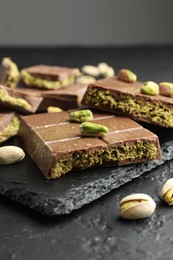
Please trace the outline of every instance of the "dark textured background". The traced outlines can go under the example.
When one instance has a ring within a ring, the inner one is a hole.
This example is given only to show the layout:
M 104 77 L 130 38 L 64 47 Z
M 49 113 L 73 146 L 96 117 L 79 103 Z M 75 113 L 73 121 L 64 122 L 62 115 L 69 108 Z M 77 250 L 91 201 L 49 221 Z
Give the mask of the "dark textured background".
M 0 224 L 1 228 L 0 237 L 0 259 L 5 259 L 30 260 L 41 259 L 46 260 L 63 259 L 67 260 L 80 259 L 100 260 L 105 259 L 126 259 L 130 260 L 143 259 L 153 260 L 160 259 L 172 259 L 172 249 L 173 241 L 172 237 L 173 225 L 172 208 L 167 206 L 162 200 L 160 196 L 160 191 L 162 186 L 166 179 L 171 177 L 173 173 L 173 161 L 171 160 L 164 164 L 113 191 L 92 203 L 67 215 L 49 218 L 5 198 L 0 196 Z M 0 53 L 1 57 L 6 56 L 11 56 L 16 62 L 20 68 L 31 65 L 41 63 L 61 65 L 76 66 L 80 67 L 85 64 L 96 64 L 104 60 L 114 67 L 117 72 L 121 67 L 126 67 L 136 72 L 140 80 L 169 81 L 173 81 L 173 47 L 168 47 L 142 47 L 120 48 L 57 48 L 18 49 L 5 49 L 1 48 Z M 123 220 L 119 217 L 118 202 L 123 196 L 138 192 L 143 192 L 152 196 L 158 205 L 155 213 L 151 218 L 137 221 L 127 221 Z M 161 136 L 162 140 L 172 140 L 172 130 L 168 129 L 150 128 L 162 135 Z M 16 173 L 16 168 L 12 168 L 10 174 Z

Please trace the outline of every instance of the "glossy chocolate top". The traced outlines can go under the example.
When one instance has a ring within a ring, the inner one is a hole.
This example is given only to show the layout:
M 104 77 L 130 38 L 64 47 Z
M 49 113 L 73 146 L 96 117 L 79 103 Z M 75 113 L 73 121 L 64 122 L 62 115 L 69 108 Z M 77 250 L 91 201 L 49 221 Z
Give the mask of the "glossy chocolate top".
M 128 83 L 120 80 L 119 81 L 117 77 L 112 77 L 114 78 L 108 78 L 97 81 L 89 85 L 87 90 L 88 92 L 91 89 L 109 90 L 112 94 L 115 93 L 120 94 L 118 93 L 123 93 L 126 95 L 128 95 L 138 97 L 142 99 L 148 100 L 152 102 L 156 101 L 157 102 L 161 102 L 172 106 L 173 104 L 173 98 L 171 97 L 166 97 L 161 95 L 155 96 L 144 94 L 140 93 L 140 90 L 141 86 L 145 83 L 138 81 L 132 83 Z M 85 95 L 84 98 L 82 101 L 83 104 L 85 104 Z M 86 96 L 87 94 L 87 92 L 86 91 Z
M 87 88 L 87 85 L 81 84 L 72 84 L 56 90 L 48 90 L 34 89 L 26 87 L 19 87 L 18 90 L 21 94 L 34 96 L 37 97 L 42 97 L 43 99 L 42 103 L 38 109 L 38 111 L 44 112 L 46 111 L 48 106 L 57 106 L 65 110 L 73 108 L 77 108 L 80 104 L 84 94 Z
M 53 113 L 49 114 L 47 113 L 29 116 L 22 117 L 22 121 L 29 127 L 32 132 L 34 131 L 45 144 L 45 145 L 49 147 L 52 152 L 57 154 L 60 158 L 62 154 L 66 154 L 72 151 L 87 150 L 104 147 L 111 147 L 116 146 L 120 144 L 124 144 L 128 142 L 137 142 L 140 140 L 149 140 L 157 142 L 157 136 L 140 125 L 134 121 L 126 117 L 121 117 L 115 116 L 108 114 L 94 114 L 94 118 L 92 122 L 104 125 L 109 128 L 109 133 L 102 138 L 94 137 L 82 137 L 80 133 L 79 123 L 73 123 L 69 122 L 69 117 L 67 112 L 62 112 L 58 113 Z
M 79 69 L 75 68 L 62 67 L 56 66 L 41 65 L 38 65 L 34 66 L 23 69 L 31 75 L 35 77 L 41 78 L 44 79 L 57 80 L 61 80 L 65 79 L 70 76 L 77 76 L 79 73 Z

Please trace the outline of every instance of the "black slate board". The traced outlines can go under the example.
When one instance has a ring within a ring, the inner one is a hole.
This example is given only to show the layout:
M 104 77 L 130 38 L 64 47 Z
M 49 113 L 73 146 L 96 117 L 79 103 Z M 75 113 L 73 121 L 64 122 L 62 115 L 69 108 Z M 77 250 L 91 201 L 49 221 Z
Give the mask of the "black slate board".
M 92 168 L 82 171 L 74 171 L 56 180 L 46 180 L 42 175 L 40 171 L 35 164 L 29 157 L 28 155 L 19 163 L 7 166 L 0 166 L 0 172 L 1 176 L 0 181 L 0 194 L 29 207 L 43 214 L 50 216 L 65 214 L 67 214 L 74 210 L 99 198 L 110 191 L 155 168 L 164 163 L 164 162 L 173 158 L 173 130 L 154 127 L 146 125 L 149 128 L 159 136 L 162 149 L 162 156 L 157 160 L 148 163 L 136 164 L 126 166 L 106 168 Z M 16 137 L 14 139 L 6 144 L 12 144 L 20 146 Z

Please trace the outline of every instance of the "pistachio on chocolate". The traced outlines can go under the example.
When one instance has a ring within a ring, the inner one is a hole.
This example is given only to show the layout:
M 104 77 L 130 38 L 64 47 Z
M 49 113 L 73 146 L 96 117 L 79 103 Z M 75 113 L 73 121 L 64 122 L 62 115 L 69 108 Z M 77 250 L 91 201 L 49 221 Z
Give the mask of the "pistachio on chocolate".
M 118 79 L 123 81 L 131 83 L 136 81 L 137 79 L 137 75 L 132 72 L 131 70 L 127 69 L 121 69 L 118 73 Z
M 151 95 L 159 95 L 159 85 L 156 83 L 152 81 L 148 81 L 144 83 L 144 84 L 140 89 L 141 93 Z
M 91 111 L 87 109 L 86 110 L 82 110 L 71 112 L 69 115 L 70 121 L 75 122 L 80 122 L 80 123 L 89 121 L 93 119 L 93 116 L 92 111 Z
M 49 106 L 48 108 L 47 106 L 47 112 L 50 113 L 60 112 L 63 111 L 61 108 L 53 106 Z
M 173 83 L 167 82 L 160 82 L 159 85 L 159 89 L 160 95 L 166 96 L 169 97 L 173 97 Z
M 109 131 L 109 130 L 106 126 L 102 125 L 89 122 L 85 122 L 81 124 L 80 127 L 81 134 L 84 136 L 92 136 L 101 137 L 108 133 Z

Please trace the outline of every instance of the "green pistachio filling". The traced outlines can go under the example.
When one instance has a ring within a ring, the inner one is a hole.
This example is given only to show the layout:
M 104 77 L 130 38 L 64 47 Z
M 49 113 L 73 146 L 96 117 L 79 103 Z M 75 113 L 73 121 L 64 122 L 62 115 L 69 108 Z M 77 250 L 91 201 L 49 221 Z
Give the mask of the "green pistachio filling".
M 21 77 L 25 84 L 29 86 L 35 86 L 39 88 L 46 89 L 58 89 L 64 86 L 72 84 L 75 82 L 75 78 L 77 77 L 71 76 L 70 76 L 65 79 L 61 81 L 52 81 L 35 77 L 31 75 L 27 72 L 24 70 L 22 70 L 21 73 Z
M 144 141 L 146 142 L 139 142 L 134 144 L 130 144 L 122 145 L 117 147 L 105 149 L 100 149 L 95 151 L 85 152 L 87 151 L 82 151 L 70 154 L 65 158 L 55 163 L 51 170 L 49 178 L 56 178 L 72 170 L 73 169 L 83 169 L 91 167 L 97 165 L 102 165 L 103 163 L 110 162 L 120 162 L 120 163 L 126 160 L 131 160 L 131 161 L 144 159 L 151 160 L 156 158 L 158 152 L 157 148 L 154 143 L 153 143 L 149 141 Z
M 15 88 L 17 82 L 18 82 L 20 74 L 19 73 L 17 65 L 13 62 L 12 61 L 10 58 L 4 58 L 2 62 L 3 63 L 9 64 L 10 68 L 11 68 L 10 70 L 10 74 L 7 79 L 5 83 L 5 85 L 9 87 L 10 88 Z
M 11 121 L 4 129 L 1 133 L 0 131 L 0 142 L 3 142 L 11 137 L 16 135 L 18 133 L 20 122 L 18 118 L 16 117 L 14 117 Z
M 108 91 L 109 90 L 105 91 L 100 90 L 95 89 L 88 91 L 88 92 L 85 98 L 86 105 L 88 105 L 96 108 L 100 106 L 101 106 L 103 110 L 113 110 L 128 114 L 134 117 L 144 118 L 148 119 L 154 123 L 161 125 L 164 127 L 173 127 L 173 109 L 168 106 L 165 105 L 158 102 L 152 102 L 133 97 L 133 96 L 128 95 L 124 94 L 120 94 L 116 96 L 114 96 Z
M 24 99 L 20 98 L 16 98 L 8 95 L 1 89 L 0 90 L 0 101 L 8 103 L 12 105 L 21 107 L 25 109 L 31 109 L 32 106 Z

